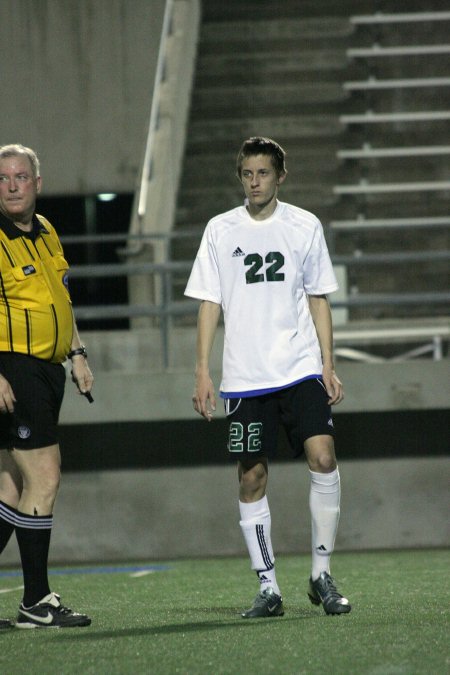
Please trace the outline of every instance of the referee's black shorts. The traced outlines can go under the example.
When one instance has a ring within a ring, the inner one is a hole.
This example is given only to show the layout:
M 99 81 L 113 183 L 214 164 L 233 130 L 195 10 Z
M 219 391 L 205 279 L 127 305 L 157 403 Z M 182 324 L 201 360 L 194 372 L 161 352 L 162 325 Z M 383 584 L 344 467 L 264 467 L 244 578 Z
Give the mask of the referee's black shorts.
M 229 428 L 228 447 L 231 459 L 239 460 L 262 457 L 275 457 L 277 448 L 279 425 L 285 428 L 289 442 L 295 456 L 301 455 L 304 450 L 304 443 L 307 439 L 317 435 L 335 436 L 331 411 L 326 390 L 321 378 L 313 378 L 271 393 L 245 398 L 226 399 L 225 406 Z
M 50 446 L 58 443 L 57 428 L 60 410 L 63 399 L 66 375 L 64 367 L 60 364 L 55 364 L 23 354 L 6 352 L 0 352 L 0 374 L 7 379 L 14 393 L 16 400 L 14 412 L 10 413 L 0 414 L 0 449 L 10 449 L 15 448 L 27 450 Z

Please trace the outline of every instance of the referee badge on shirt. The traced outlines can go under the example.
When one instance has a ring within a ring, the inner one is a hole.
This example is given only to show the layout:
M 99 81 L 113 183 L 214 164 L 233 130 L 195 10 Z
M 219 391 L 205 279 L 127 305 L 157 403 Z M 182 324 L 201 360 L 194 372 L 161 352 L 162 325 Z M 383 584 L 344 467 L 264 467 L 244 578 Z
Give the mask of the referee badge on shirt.
M 32 264 L 29 264 L 24 266 L 23 265 L 22 269 L 25 276 L 28 276 L 36 273 L 36 269 L 35 268 Z
M 17 431 L 18 437 L 22 439 L 26 439 L 30 437 L 31 435 L 31 431 L 27 426 L 23 425 L 22 425 L 20 426 L 19 426 Z

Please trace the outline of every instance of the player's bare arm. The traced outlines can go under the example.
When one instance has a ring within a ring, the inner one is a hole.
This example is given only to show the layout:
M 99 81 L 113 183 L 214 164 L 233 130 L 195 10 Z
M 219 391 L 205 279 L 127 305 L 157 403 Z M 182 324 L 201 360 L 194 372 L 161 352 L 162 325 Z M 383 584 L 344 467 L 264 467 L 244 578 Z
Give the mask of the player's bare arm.
M 194 393 L 192 398 L 194 409 L 208 421 L 211 421 L 214 412 L 216 408 L 216 401 L 214 387 L 209 372 L 209 360 L 220 315 L 221 308 L 219 304 L 208 301 L 203 301 L 199 309 L 197 329 L 197 357 L 195 375 L 195 386 Z
M 327 296 L 326 295 L 308 296 L 310 309 L 318 337 L 322 355 L 323 368 L 322 375 L 324 384 L 328 393 L 330 405 L 336 405 L 342 401 L 344 397 L 343 387 L 342 383 L 337 376 L 334 369 L 333 350 L 333 336 L 331 312 Z

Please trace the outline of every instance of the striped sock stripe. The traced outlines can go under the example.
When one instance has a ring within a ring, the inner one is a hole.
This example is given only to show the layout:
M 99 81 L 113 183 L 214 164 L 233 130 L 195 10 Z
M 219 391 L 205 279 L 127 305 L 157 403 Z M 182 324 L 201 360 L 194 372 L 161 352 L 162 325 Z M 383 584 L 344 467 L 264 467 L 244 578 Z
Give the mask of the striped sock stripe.
M 268 551 L 266 542 L 264 534 L 264 526 L 261 524 L 256 524 L 256 533 L 262 557 L 263 560 L 266 566 L 266 570 L 270 570 L 274 568 L 274 563 L 271 559 Z
M 15 521 L 16 527 L 39 530 L 44 529 L 51 529 L 53 522 L 53 515 L 45 516 L 32 516 L 18 512 L 17 512 Z
M 16 523 L 17 511 L 11 507 L 4 503 L 0 501 L 0 516 L 3 520 L 12 525 L 15 526 Z

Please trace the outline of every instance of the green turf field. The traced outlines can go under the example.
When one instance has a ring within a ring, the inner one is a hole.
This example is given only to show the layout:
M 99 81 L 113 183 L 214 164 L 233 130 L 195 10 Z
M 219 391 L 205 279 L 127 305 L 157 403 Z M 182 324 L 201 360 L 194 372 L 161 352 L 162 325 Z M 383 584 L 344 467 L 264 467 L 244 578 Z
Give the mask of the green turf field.
M 256 579 L 245 558 L 177 561 L 165 563 L 162 570 L 136 572 L 134 564 L 115 572 L 108 569 L 56 568 L 52 570 L 51 587 L 60 594 L 67 605 L 90 614 L 93 624 L 85 629 L 0 630 L 0 673 L 4 675 L 129 674 L 198 674 L 263 675 L 267 673 L 288 674 L 342 674 L 401 675 L 450 673 L 448 608 L 450 591 L 447 581 L 450 552 L 433 550 L 334 554 L 332 571 L 341 590 L 352 602 L 353 610 L 349 615 L 332 617 L 310 604 L 305 591 L 309 570 L 309 556 L 278 556 L 277 576 L 283 592 L 286 612 L 283 618 L 240 620 L 239 611 L 250 605 L 257 590 Z M 0 569 L 0 616 L 14 617 L 21 595 L 21 577 L 6 576 L 7 570 Z

